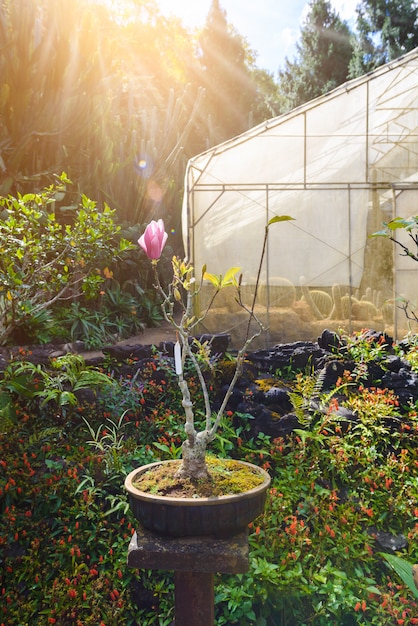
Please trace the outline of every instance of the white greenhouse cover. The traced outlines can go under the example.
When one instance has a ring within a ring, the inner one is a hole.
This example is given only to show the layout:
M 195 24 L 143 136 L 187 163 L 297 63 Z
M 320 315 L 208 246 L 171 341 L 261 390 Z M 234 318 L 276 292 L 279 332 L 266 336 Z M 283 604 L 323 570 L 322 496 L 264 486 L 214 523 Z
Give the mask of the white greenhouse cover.
M 404 56 L 363 77 L 348 82 L 334 90 L 286 114 L 270 120 L 191 159 L 187 166 L 182 220 L 185 248 L 198 273 L 205 263 L 212 274 L 223 274 L 230 266 L 242 267 L 244 285 L 253 286 L 256 277 L 265 227 L 274 215 L 290 215 L 295 221 L 273 224 L 270 228 L 267 257 L 263 267 L 262 280 L 266 290 L 263 302 L 267 314 L 285 307 L 301 317 L 302 301 L 307 308 L 312 305 L 310 291 L 316 298 L 328 300 L 323 311 L 314 306 L 311 319 L 298 326 L 299 339 L 314 337 L 320 328 L 348 321 L 351 329 L 353 320 L 387 328 L 396 334 L 397 315 L 393 300 L 399 296 L 418 301 L 417 266 L 400 255 L 387 240 L 369 238 L 370 234 L 382 228 L 382 223 L 397 215 L 407 216 L 418 213 L 418 48 Z M 370 302 L 376 309 L 372 318 L 362 317 L 363 312 L 352 313 L 351 305 L 360 301 Z M 335 300 L 336 293 L 349 298 L 349 305 L 342 317 Z M 286 323 L 281 323 L 278 340 L 293 338 L 286 328 Z M 294 290 L 294 297 L 282 303 L 283 285 Z M 389 301 L 393 312 L 388 315 Z M 230 320 L 228 330 L 235 323 Z

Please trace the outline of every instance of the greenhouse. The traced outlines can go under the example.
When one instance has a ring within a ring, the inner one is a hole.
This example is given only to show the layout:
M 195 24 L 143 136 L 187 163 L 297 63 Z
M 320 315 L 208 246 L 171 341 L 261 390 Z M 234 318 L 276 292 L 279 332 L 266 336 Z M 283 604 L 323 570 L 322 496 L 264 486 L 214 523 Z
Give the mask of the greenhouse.
M 417 327 L 406 316 L 402 307 L 405 302 L 418 313 L 418 265 L 386 237 L 369 237 L 395 216 L 407 217 L 418 213 L 418 48 L 411 52 L 288 113 L 270 120 L 191 159 L 187 165 L 183 213 L 183 233 L 187 254 L 198 271 L 205 263 L 212 274 L 224 274 L 229 267 L 240 267 L 242 272 L 242 291 L 245 302 L 250 303 L 257 274 L 265 228 L 272 216 L 289 215 L 294 220 L 273 224 L 269 229 L 268 247 L 262 270 L 256 312 L 268 329 L 265 343 L 316 339 L 324 328 L 354 331 L 367 327 L 384 330 L 396 339 Z M 231 289 L 226 288 L 219 295 L 205 322 L 205 330 L 230 332 L 233 343 L 242 339 L 248 316 L 237 303 Z M 201 294 L 201 310 L 209 300 L 211 287 L 205 286 Z M 403 231 L 396 231 L 396 236 L 408 241 Z

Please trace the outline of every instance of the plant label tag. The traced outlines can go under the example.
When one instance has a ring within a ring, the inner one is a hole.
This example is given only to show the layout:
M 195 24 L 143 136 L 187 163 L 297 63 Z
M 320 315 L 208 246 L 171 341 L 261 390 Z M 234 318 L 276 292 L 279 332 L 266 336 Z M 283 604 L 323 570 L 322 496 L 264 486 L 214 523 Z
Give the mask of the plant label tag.
M 177 375 L 180 376 L 182 373 L 181 349 L 181 347 L 179 341 L 176 341 L 175 345 L 174 346 L 174 350 L 175 370 Z

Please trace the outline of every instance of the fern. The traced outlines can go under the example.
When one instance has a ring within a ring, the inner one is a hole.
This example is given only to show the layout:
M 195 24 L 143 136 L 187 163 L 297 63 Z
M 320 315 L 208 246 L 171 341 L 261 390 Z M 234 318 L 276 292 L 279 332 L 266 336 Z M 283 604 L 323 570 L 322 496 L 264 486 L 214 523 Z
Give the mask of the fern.
M 303 376 L 302 374 L 298 374 L 296 380 L 295 391 L 289 393 L 289 398 L 294 412 L 300 424 L 307 427 L 311 421 L 311 416 L 310 414 L 312 398 L 314 397 L 317 383 L 316 378 L 312 375 Z
M 327 371 L 326 366 L 320 370 L 319 375 L 298 375 L 295 391 L 289 393 L 289 398 L 291 402 L 293 410 L 300 424 L 306 427 L 309 426 L 315 413 L 319 411 L 326 410 L 332 397 L 354 383 L 349 382 L 332 389 L 329 393 L 325 394 L 323 392 L 324 381 L 326 376 Z
M 29 438 L 28 441 L 29 445 L 33 445 L 38 443 L 42 441 L 49 441 L 54 438 L 59 439 L 62 433 L 62 429 L 58 427 L 50 427 L 42 430 L 38 432 L 34 432 Z

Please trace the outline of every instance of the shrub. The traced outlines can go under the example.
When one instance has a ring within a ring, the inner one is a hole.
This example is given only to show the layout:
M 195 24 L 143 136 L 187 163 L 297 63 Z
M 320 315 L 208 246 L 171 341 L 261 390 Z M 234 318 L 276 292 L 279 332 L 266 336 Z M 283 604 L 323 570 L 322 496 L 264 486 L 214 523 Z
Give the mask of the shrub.
M 51 312 L 57 304 L 71 299 L 76 300 L 82 296 L 88 299 L 97 296 L 109 271 L 108 266 L 131 246 L 127 241 L 117 236 L 119 228 L 114 221 L 114 212 L 106 205 L 100 211 L 93 201 L 83 195 L 79 204 L 66 207 L 66 223 L 61 222 L 56 210 L 57 201 L 65 197 L 66 187 L 70 182 L 63 173 L 57 185 L 49 187 L 38 194 L 33 193 L 15 197 L 0 198 L 1 221 L 0 226 L 0 343 L 13 342 L 20 344 L 34 338 L 45 341 L 49 339 L 48 328 L 52 323 Z

